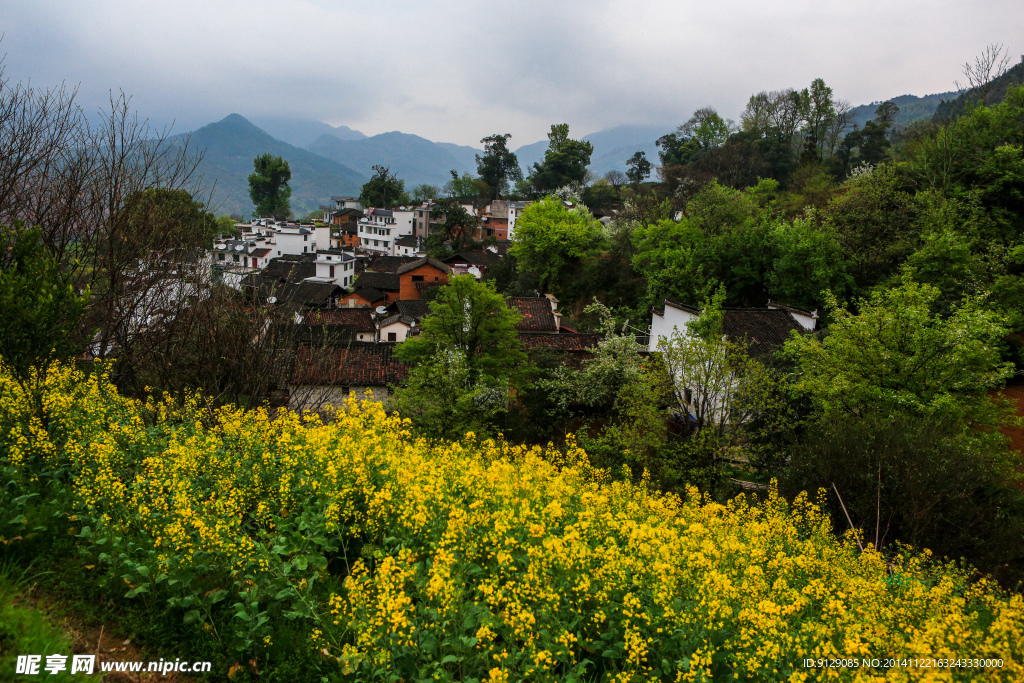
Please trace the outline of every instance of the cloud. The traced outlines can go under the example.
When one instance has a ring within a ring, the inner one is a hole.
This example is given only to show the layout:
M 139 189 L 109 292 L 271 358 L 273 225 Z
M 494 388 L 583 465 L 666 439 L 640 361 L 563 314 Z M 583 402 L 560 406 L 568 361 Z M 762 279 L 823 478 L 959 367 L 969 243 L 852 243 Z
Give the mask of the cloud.
M 747 0 L 648 2 L 557 0 L 512 2 L 449 0 L 434 2 L 319 0 L 189 0 L 146 2 L 38 0 L 6 3 L 4 23 L 7 76 L 40 84 L 81 83 L 80 101 L 91 108 L 103 104 L 110 89 L 128 91 L 140 113 L 162 124 L 176 118 L 178 131 L 202 125 L 230 113 L 319 119 L 373 133 L 396 130 L 469 145 L 494 132 L 512 132 L 514 146 L 542 139 L 551 123 L 567 121 L 578 136 L 622 123 L 679 123 L 699 106 L 711 105 L 735 118 L 751 93 L 764 89 L 804 86 L 822 76 L 838 96 L 859 103 L 906 93 L 923 94 L 951 89 L 960 67 L 990 42 L 1005 42 L 1017 55 L 1022 47 L 1011 40 L 1024 33 L 1024 7 L 1008 0 L 865 2 L 802 0 L 757 3 Z

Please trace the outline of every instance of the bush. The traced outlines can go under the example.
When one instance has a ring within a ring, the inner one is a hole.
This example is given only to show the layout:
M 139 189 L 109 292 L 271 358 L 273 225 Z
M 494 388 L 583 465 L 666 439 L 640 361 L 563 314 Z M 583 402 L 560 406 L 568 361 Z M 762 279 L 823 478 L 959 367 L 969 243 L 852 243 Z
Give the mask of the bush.
M 880 527 L 877 536 L 883 545 L 896 541 L 928 548 L 938 555 L 953 558 L 964 557 L 984 571 L 993 573 L 1011 585 L 1024 576 L 1024 494 L 1004 484 L 989 463 L 1000 457 L 983 451 L 985 442 L 964 437 L 962 426 L 953 422 L 903 416 L 891 418 L 824 420 L 809 429 L 802 444 L 795 451 L 782 489 L 788 493 L 825 488 L 829 492 L 832 521 L 839 529 L 849 525 L 832 487 L 836 486 L 855 527 L 867 529 L 865 541 L 874 542 L 876 527 Z
M 636 680 L 786 680 L 806 674 L 803 657 L 998 657 L 1004 662 L 992 675 L 1016 681 L 1024 674 L 1024 599 L 913 554 L 886 559 L 833 536 L 828 518 L 802 495 L 790 504 L 774 493 L 755 505 L 740 497 L 726 506 L 652 492 L 648 483 L 610 482 L 571 443 L 565 452 L 474 439 L 435 445 L 409 437 L 408 423 L 370 403 L 351 403 L 327 426 L 313 417 L 222 408 L 208 418 L 196 397 L 143 404 L 118 396 L 104 377 L 58 367 L 48 375 L 44 400 L 50 429 L 41 431 L 18 384 L 0 375 L 0 462 L 5 478 L 0 508 L 21 500 L 23 513 L 0 528 L 14 552 L 40 534 L 74 539 L 84 571 L 76 579 L 150 611 L 153 621 L 170 623 L 224 653 L 220 661 L 253 662 L 234 669 L 236 681 L 258 668 L 266 679 L 311 680 Z M 839 677 L 866 678 L 882 671 L 846 669 Z M 908 679 L 925 678 L 931 669 L 900 669 Z M 950 677 L 968 681 L 975 671 L 953 668 Z

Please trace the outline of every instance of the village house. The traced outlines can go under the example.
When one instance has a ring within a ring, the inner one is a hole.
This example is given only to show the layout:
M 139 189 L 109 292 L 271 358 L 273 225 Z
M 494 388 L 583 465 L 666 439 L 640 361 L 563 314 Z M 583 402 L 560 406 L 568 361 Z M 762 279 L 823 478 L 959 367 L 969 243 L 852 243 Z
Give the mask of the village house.
M 558 301 L 555 297 L 550 295 L 542 297 L 508 297 L 507 302 L 510 308 L 517 310 L 522 317 L 517 326 L 518 333 L 532 335 L 550 335 L 559 334 L 561 326 L 561 314 L 557 311 Z
M 375 253 L 386 255 L 395 255 L 395 243 L 397 239 L 413 234 L 413 222 L 414 210 L 403 207 L 389 210 L 370 208 L 365 211 L 363 217 L 358 220 L 358 235 L 360 248 Z
M 339 309 L 310 311 L 303 316 L 302 324 L 309 326 L 332 326 L 336 328 L 344 327 L 349 333 L 348 338 L 360 342 L 375 342 L 377 329 L 373 314 L 369 308 L 337 308 Z
M 329 282 L 348 288 L 354 282 L 356 277 L 355 270 L 356 260 L 353 254 L 338 250 L 337 251 L 319 250 L 316 253 L 316 265 L 315 277 L 318 281 Z
M 805 332 L 814 330 L 817 322 L 817 313 L 775 303 L 766 308 L 724 308 L 722 326 L 725 337 L 732 341 L 745 341 L 751 355 L 757 357 L 775 350 L 785 343 L 791 336 L 791 331 Z M 649 351 L 656 351 L 660 340 L 670 338 L 677 329 L 682 334 L 688 334 L 687 324 L 700 316 L 699 309 L 665 298 L 662 308 L 653 310 L 649 341 Z
M 391 394 L 390 387 L 398 384 L 408 375 L 409 365 L 393 357 L 394 344 L 353 342 L 347 346 L 332 348 L 299 347 L 296 352 L 294 365 L 290 376 L 288 406 L 295 410 L 325 411 L 329 406 L 342 407 L 350 397 L 354 397 L 360 402 L 368 400 L 386 403 Z
M 444 263 L 450 267 L 453 275 L 459 275 L 472 274 L 477 280 L 486 279 L 488 271 L 502 259 L 496 247 L 491 246 L 479 251 L 467 251 L 458 253 L 444 259 Z

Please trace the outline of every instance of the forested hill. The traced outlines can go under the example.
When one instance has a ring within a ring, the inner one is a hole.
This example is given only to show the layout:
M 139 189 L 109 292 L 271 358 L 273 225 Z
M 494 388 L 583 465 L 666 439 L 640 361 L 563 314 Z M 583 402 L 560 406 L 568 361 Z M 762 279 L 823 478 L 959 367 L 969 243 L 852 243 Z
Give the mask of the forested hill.
M 253 171 L 253 158 L 265 153 L 283 157 L 289 163 L 292 174 L 291 186 L 293 190 L 291 206 L 295 215 L 303 215 L 316 208 L 332 195 L 345 194 L 358 195 L 367 178 L 348 167 L 277 139 L 238 114 L 233 114 L 190 133 L 190 147 L 204 151 L 205 155 L 199 169 L 208 182 L 217 181 L 211 208 L 216 213 L 252 214 L 253 206 L 248 193 L 248 177 Z
M 450 171 L 455 170 L 460 174 L 467 173 L 476 174 L 476 155 L 483 151 L 467 146 L 434 142 L 416 135 L 393 131 L 357 140 L 343 140 L 332 134 L 322 135 L 306 147 L 308 151 L 357 170 L 368 176 L 372 173 L 372 166 L 379 164 L 390 168 L 391 172 L 406 181 L 406 187 L 411 188 L 424 183 L 442 186 L 451 179 Z
M 887 99 L 900 107 L 895 120 L 896 125 L 906 125 L 919 121 L 931 119 L 942 102 L 954 99 L 958 95 L 957 90 L 948 92 L 919 96 L 907 94 Z M 873 119 L 877 108 L 883 102 L 875 102 L 858 106 L 853 109 L 851 123 L 862 129 L 867 121 Z
M 933 120 L 944 122 L 950 118 L 962 114 L 968 100 L 976 101 L 983 98 L 986 105 L 991 106 L 1002 102 L 1011 88 L 1024 84 L 1024 55 L 1021 61 L 1001 76 L 982 86 L 949 98 L 936 109 Z

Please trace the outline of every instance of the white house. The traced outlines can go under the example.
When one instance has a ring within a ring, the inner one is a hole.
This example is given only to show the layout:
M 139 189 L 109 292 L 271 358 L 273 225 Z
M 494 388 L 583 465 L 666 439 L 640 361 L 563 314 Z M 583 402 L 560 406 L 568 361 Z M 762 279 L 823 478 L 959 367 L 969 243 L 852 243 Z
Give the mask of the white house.
M 304 254 L 315 252 L 315 239 L 311 228 L 292 224 L 278 224 L 275 231 L 274 240 L 276 244 L 275 256 Z
M 402 342 L 411 334 L 416 325 L 416 321 L 412 318 L 398 314 L 394 314 L 378 321 L 377 340 L 381 342 Z
M 403 207 L 392 210 L 371 208 L 366 210 L 363 218 L 358 221 L 358 232 L 359 244 L 362 249 L 381 255 L 397 255 L 395 243 L 398 239 L 412 234 L 414 211 Z
M 317 250 L 316 255 L 316 277 L 318 281 L 330 282 L 348 288 L 355 280 L 355 269 L 356 259 L 352 254 L 340 251 Z

